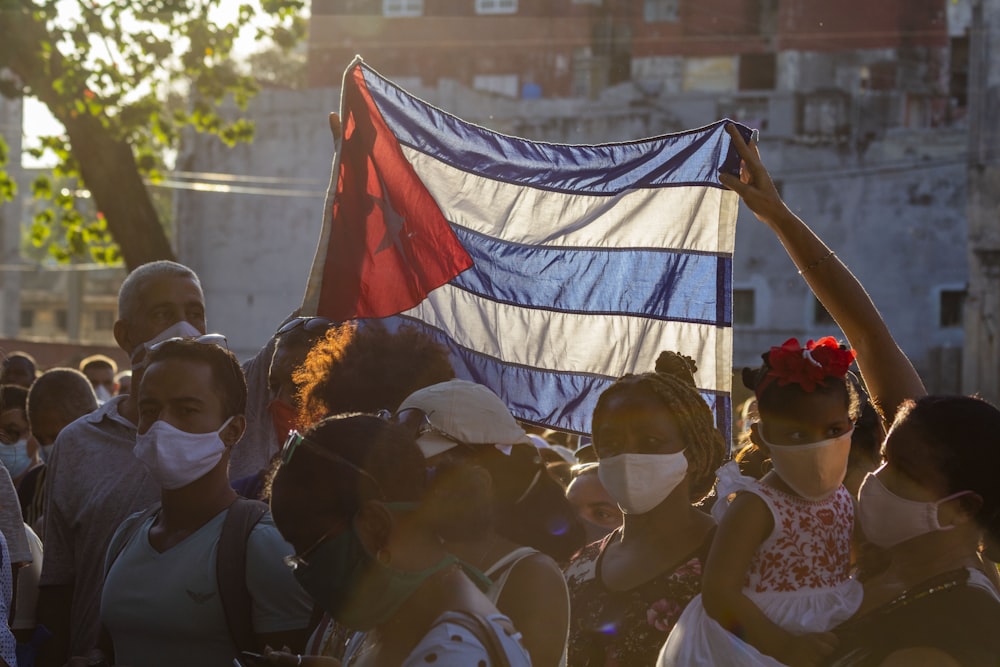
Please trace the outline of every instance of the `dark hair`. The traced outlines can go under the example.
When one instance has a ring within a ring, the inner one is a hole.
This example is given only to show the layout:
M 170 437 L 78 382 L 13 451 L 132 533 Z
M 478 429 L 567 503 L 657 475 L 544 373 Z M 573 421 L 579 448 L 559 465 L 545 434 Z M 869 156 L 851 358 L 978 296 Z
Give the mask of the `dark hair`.
M 98 408 L 98 402 L 91 383 L 82 372 L 71 368 L 53 368 L 42 374 L 33 384 L 28 392 L 27 403 L 27 410 L 29 425 L 37 421 L 39 411 L 52 410 L 63 422 L 68 423 Z
M 975 517 L 977 524 L 995 539 L 1000 539 L 1000 468 L 1000 410 L 980 398 L 963 396 L 926 396 L 916 401 L 907 401 L 900 407 L 890 432 L 890 438 L 899 437 L 918 440 L 928 447 L 935 467 L 943 473 L 947 481 L 947 495 L 970 489 L 982 498 L 982 505 Z
M 324 419 L 302 433 L 306 440 L 295 449 L 290 460 L 278 468 L 273 480 L 272 493 L 293 496 L 305 502 L 317 517 L 353 518 L 366 500 L 399 501 L 422 501 L 426 489 L 423 456 L 413 437 L 404 430 L 372 415 L 342 415 Z
M 242 368 L 234 355 L 226 348 L 213 344 L 200 343 L 193 340 L 169 340 L 150 352 L 146 360 L 146 368 L 155 363 L 176 360 L 204 363 L 211 368 L 214 386 L 219 395 L 225 416 L 240 415 L 245 414 L 247 401 L 247 387 Z
M 395 411 L 403 400 L 416 390 L 454 378 L 454 371 L 448 358 L 447 350 L 421 329 L 405 325 L 393 333 L 379 322 L 367 322 L 362 326 L 347 324 L 332 327 L 311 349 L 302 367 L 293 374 L 293 380 L 298 387 L 301 407 L 300 422 L 306 424 L 313 423 L 329 415 L 351 412 L 375 412 L 383 408 Z
M 8 384 L 6 385 L 0 385 L 0 411 L 4 411 L 12 409 L 17 409 L 26 410 L 27 399 L 28 395 L 28 389 L 19 385 Z
M 715 471 L 722 464 L 726 454 L 725 439 L 716 427 L 711 409 L 696 389 L 694 377 L 697 367 L 693 359 L 675 352 L 665 351 L 659 355 L 653 372 L 623 376 L 602 393 L 598 400 L 593 417 L 594 446 L 600 457 L 599 424 L 603 418 L 609 398 L 622 391 L 634 388 L 642 388 L 661 400 L 685 441 L 686 445 L 684 453 L 689 465 L 691 501 L 700 501 L 710 492 L 715 480 Z
M 37 374 L 37 363 L 34 357 L 27 352 L 15 351 L 7 355 L 0 364 L 0 368 L 5 370 L 10 366 L 12 362 L 21 361 L 30 366 L 30 370 L 32 374 Z
M 79 365 L 79 369 L 84 372 L 91 368 L 95 369 L 102 368 L 110 369 L 113 373 L 117 373 L 117 364 L 108 356 L 100 354 L 95 354 L 82 359 Z

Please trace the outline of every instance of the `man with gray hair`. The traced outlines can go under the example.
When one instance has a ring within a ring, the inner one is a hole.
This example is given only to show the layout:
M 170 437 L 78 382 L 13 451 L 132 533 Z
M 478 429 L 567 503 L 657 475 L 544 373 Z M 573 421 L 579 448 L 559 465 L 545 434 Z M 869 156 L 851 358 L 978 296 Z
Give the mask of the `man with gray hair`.
M 96 410 L 65 427 L 58 436 L 49 460 L 47 500 L 44 522 L 44 561 L 39 587 L 38 620 L 53 632 L 53 638 L 44 646 L 38 665 L 62 666 L 70 655 L 79 655 L 97 644 L 100 631 L 99 608 L 103 583 L 105 556 L 111 537 L 122 520 L 158 500 L 159 487 L 133 453 L 137 435 L 138 404 L 134 393 L 113 397 Z M 119 291 L 119 318 L 114 325 L 114 335 L 119 347 L 131 357 L 135 387 L 141 380 L 145 354 L 153 343 L 173 337 L 192 337 L 206 333 L 204 297 L 199 279 L 191 269 L 175 262 L 159 261 L 140 266 L 127 276 Z

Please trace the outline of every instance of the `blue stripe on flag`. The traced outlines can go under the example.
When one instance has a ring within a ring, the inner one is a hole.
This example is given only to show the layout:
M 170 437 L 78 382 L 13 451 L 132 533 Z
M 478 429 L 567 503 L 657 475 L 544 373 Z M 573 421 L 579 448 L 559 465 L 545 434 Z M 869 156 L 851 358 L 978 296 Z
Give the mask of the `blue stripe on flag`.
M 598 375 L 545 370 L 507 363 L 458 345 L 444 332 L 419 320 L 401 315 L 380 320 L 392 332 L 405 324 L 420 328 L 448 349 L 451 361 L 458 377 L 489 386 L 501 396 L 513 414 L 520 420 L 540 425 L 559 424 L 559 429 L 587 435 L 591 432 L 591 419 L 598 397 L 617 379 Z M 700 393 L 714 413 L 717 426 L 728 444 L 731 437 L 731 398 L 727 393 L 700 389 Z
M 732 312 L 728 304 L 733 261 L 727 256 L 649 249 L 579 248 L 532 246 L 502 241 L 453 225 L 454 230 L 474 262 L 474 266 L 451 281 L 452 285 L 491 300 L 526 307 L 577 313 L 635 315 L 658 319 L 729 326 Z
M 611 196 L 635 188 L 692 185 L 720 188 L 717 169 L 738 173 L 739 159 L 734 150 L 727 154 L 730 143 L 723 120 L 695 130 L 631 142 L 590 146 L 535 142 L 500 134 L 463 121 L 410 95 L 362 64 L 366 84 L 381 114 L 400 142 L 457 168 L 500 180 L 554 191 Z

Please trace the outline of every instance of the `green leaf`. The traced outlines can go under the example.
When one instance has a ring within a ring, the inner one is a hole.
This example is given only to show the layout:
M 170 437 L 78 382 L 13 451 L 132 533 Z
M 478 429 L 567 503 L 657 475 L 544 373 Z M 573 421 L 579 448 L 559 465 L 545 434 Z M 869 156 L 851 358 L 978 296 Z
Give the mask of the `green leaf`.
M 37 199 L 46 199 L 51 198 L 53 194 L 51 181 L 46 175 L 40 175 L 32 182 L 32 196 Z
M 10 177 L 6 171 L 0 171 L 0 202 L 7 201 L 11 201 L 16 197 L 17 191 L 17 183 Z

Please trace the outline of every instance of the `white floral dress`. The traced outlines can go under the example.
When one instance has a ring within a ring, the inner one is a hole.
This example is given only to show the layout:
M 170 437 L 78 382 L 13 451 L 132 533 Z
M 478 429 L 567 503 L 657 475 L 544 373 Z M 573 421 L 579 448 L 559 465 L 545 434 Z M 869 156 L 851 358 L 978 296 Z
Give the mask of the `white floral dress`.
M 717 490 L 719 500 L 713 510 L 718 521 L 728 507 L 727 498 L 738 492 L 752 492 L 766 503 L 774 518 L 774 528 L 753 557 L 742 591 L 769 619 L 787 631 L 796 634 L 829 631 L 854 614 L 862 600 L 862 587 L 850 574 L 850 545 L 855 509 L 849 493 L 843 486 L 825 500 L 811 501 L 785 493 L 740 474 L 736 462 L 731 462 L 720 468 Z M 657 664 L 662 667 L 673 665 L 683 666 L 737 664 L 775 667 L 781 664 L 733 635 L 707 615 L 699 595 L 689 604 L 665 643 Z

